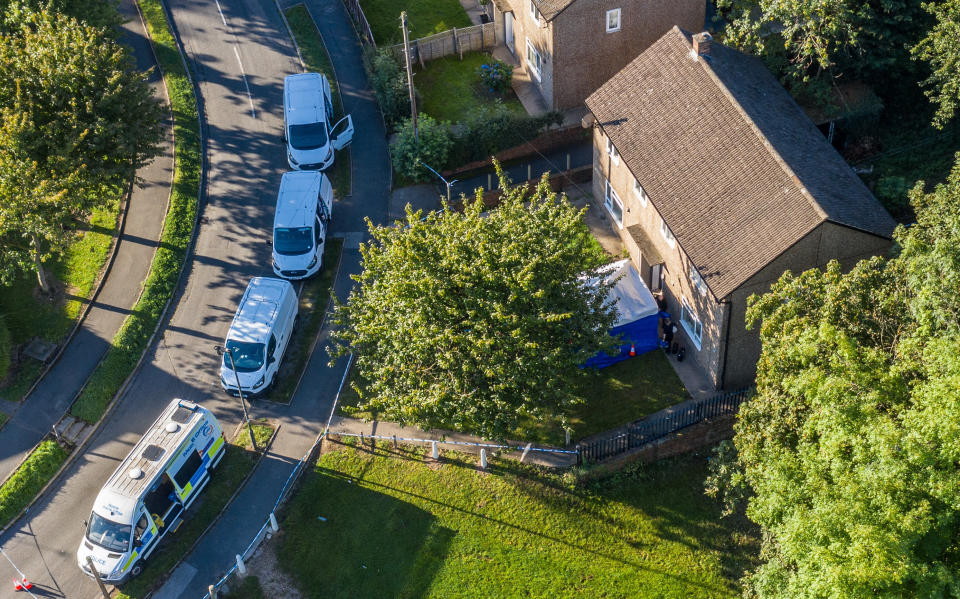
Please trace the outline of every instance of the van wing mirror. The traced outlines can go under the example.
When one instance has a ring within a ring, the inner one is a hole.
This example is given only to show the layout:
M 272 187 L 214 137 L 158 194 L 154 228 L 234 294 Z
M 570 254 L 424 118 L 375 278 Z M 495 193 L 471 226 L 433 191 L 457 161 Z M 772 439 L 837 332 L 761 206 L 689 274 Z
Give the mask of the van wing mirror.
M 351 143 L 354 135 L 354 128 L 351 115 L 347 115 L 336 124 L 331 131 L 331 136 L 333 148 L 339 151 Z

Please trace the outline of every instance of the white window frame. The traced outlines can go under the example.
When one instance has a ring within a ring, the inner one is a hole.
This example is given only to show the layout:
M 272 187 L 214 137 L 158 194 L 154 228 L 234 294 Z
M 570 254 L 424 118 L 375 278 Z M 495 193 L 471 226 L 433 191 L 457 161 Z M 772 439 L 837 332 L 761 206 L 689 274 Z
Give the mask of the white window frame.
M 693 287 L 702 295 L 706 295 L 708 289 L 705 282 L 692 261 L 689 263 L 689 277 Z
M 660 230 L 661 234 L 672 250 L 676 247 L 676 241 L 675 237 L 672 232 L 667 225 L 664 219 L 661 216 L 660 221 Z
M 634 176 L 634 182 L 633 191 L 634 195 L 640 203 L 642 207 L 647 207 L 649 199 L 645 191 L 636 178 Z
M 532 43 L 529 38 L 526 38 L 527 54 L 527 63 L 533 67 L 531 70 L 537 81 L 541 83 L 542 77 L 542 58 L 538 50 Z M 530 60 L 531 51 L 536 58 L 535 62 Z
M 607 152 L 611 159 L 614 165 L 619 165 L 620 161 L 620 155 L 618 151 L 614 145 L 609 137 L 605 133 L 606 142 L 606 146 Z
M 540 13 L 534 1 L 535 0 L 528 0 L 528 13 L 532 20 L 536 23 L 539 28 L 540 25 Z
M 609 180 L 605 180 L 605 190 L 604 205 L 617 224 L 619 228 L 623 229 L 623 218 L 624 208 L 623 203 L 616 192 L 611 185 Z M 619 208 L 619 219 L 617 216 L 617 211 L 614 210 L 614 204 Z
M 620 31 L 622 25 L 622 21 L 621 8 L 617 8 L 606 11 L 606 19 L 605 23 L 606 27 L 606 32 L 611 33 Z M 616 21 L 616 26 L 611 28 L 611 16 L 615 15 Z
M 703 326 L 702 321 L 695 313 L 685 298 L 681 296 L 681 314 L 680 323 L 698 350 L 702 349 L 702 340 Z

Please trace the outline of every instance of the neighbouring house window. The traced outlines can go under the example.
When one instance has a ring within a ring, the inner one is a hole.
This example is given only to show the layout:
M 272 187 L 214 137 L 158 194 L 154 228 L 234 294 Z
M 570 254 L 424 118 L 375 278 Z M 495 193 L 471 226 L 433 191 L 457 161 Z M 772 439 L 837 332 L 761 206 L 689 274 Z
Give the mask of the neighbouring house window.
M 539 25 L 540 21 L 540 14 L 534 1 L 535 0 L 528 0 L 529 4 L 529 14 L 532 19 Z
M 619 8 L 606 11 L 606 33 L 618 32 L 621 28 L 621 9 Z
M 648 198 L 644 190 L 638 181 L 634 178 L 634 184 L 633 191 L 635 196 L 643 207 L 646 207 L 648 203 Z
M 675 248 L 676 242 L 675 238 L 663 218 L 661 216 L 660 223 L 660 232 L 671 248 Z
M 681 323 L 688 335 L 699 351 L 701 348 L 703 327 L 702 322 L 695 314 L 685 298 L 682 298 Z
M 689 275 L 691 282 L 701 295 L 705 295 L 707 291 L 707 287 L 702 277 L 692 262 L 689 264 Z
M 620 157 L 619 153 L 616 148 L 613 144 L 609 137 L 606 137 L 606 144 L 607 152 L 614 164 L 619 165 Z
M 541 72 L 542 66 L 540 54 L 528 38 L 526 41 L 527 49 L 527 61 L 529 66 L 533 69 L 533 73 L 539 83 L 541 79 Z
M 605 183 L 605 206 L 614 218 L 618 225 L 622 227 L 623 207 L 622 202 L 610 184 L 609 179 Z

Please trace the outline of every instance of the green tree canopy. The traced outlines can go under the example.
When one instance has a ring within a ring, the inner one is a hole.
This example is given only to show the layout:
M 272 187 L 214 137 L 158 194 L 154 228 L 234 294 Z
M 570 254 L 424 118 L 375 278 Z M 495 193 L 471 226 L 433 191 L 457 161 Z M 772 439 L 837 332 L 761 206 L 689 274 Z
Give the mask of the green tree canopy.
M 924 195 L 921 182 L 910 195 L 919 222 L 894 234 L 900 252 L 894 259 L 875 258 L 861 262 L 845 275 L 837 263 L 796 276 L 786 273 L 767 295 L 752 298 L 747 316 L 751 322 L 761 321 L 762 354 L 758 367 L 756 397 L 741 408 L 734 439 L 743 476 L 752 492 L 746 514 L 764 529 L 763 564 L 749 578 L 750 587 L 759 597 L 960 597 L 960 373 L 960 191 L 960 161 L 946 183 Z M 720 469 L 721 479 L 743 480 Z
M 334 336 L 337 356 L 354 352 L 356 369 L 365 385 L 358 389 L 366 405 L 392 420 L 428 427 L 452 428 L 501 440 L 510 434 L 521 419 L 560 412 L 561 407 L 577 399 L 571 394 L 570 380 L 582 374 L 578 367 L 591 355 L 614 344 L 607 332 L 616 314 L 607 297 L 609 286 L 586 287 L 581 277 L 591 264 L 582 213 L 551 192 L 544 178 L 531 192 L 526 188 L 509 188 L 501 173 L 502 204 L 487 214 L 479 194 L 458 213 L 445 204 L 442 211 L 423 215 L 407 210 L 406 222 L 384 228 L 370 225 L 371 243 L 362 245 L 363 271 L 354 277 L 358 284 L 344 305 L 337 306 L 334 318 L 340 327 Z
M 0 182 L 3 194 L 0 198 L 0 248 L 5 258 L 0 268 L 0 280 L 9 278 L 28 264 L 38 267 L 42 286 L 46 287 L 40 262 L 50 254 L 61 250 L 72 232 L 69 223 L 106 199 L 157 152 L 162 111 L 142 73 L 135 72 L 128 51 L 99 29 L 58 14 L 28 13 L 17 30 L 0 35 L 0 110 L 4 111 Z
M 40 13 L 59 14 L 73 18 L 90 26 L 107 28 L 106 34 L 114 34 L 113 29 L 122 22 L 115 0 L 0 0 L 0 29 L 11 30 L 17 30 L 24 21 L 28 20 L 33 13 Z
M 960 98 L 960 0 L 945 0 L 941 2 L 931 2 L 923 6 L 936 18 L 936 23 L 927 34 L 912 50 L 913 58 L 927 62 L 931 70 L 929 77 L 924 81 L 925 92 L 938 107 L 934 117 L 934 125 L 940 128 L 955 115 Z

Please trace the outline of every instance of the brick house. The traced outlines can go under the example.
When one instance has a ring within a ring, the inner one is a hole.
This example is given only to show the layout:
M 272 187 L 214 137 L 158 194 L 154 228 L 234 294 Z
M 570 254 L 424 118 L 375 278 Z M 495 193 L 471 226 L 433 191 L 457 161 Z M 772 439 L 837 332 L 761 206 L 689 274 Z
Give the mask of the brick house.
M 758 333 L 745 328 L 746 297 L 764 292 L 787 270 L 797 273 L 838 259 L 847 269 L 860 259 L 888 252 L 895 222 L 759 60 L 712 42 L 708 34 L 691 35 L 675 27 L 588 97 L 585 124 L 595 123 L 593 195 L 607 211 L 644 280 L 652 290 L 661 290 L 679 330 L 678 340 L 715 388 L 737 389 L 753 382 L 760 347 Z
M 559 110 L 580 107 L 587 96 L 611 77 L 674 25 L 693 30 L 702 29 L 705 17 L 705 0 L 493 0 L 497 42 L 507 47 L 539 90 L 548 109 Z

